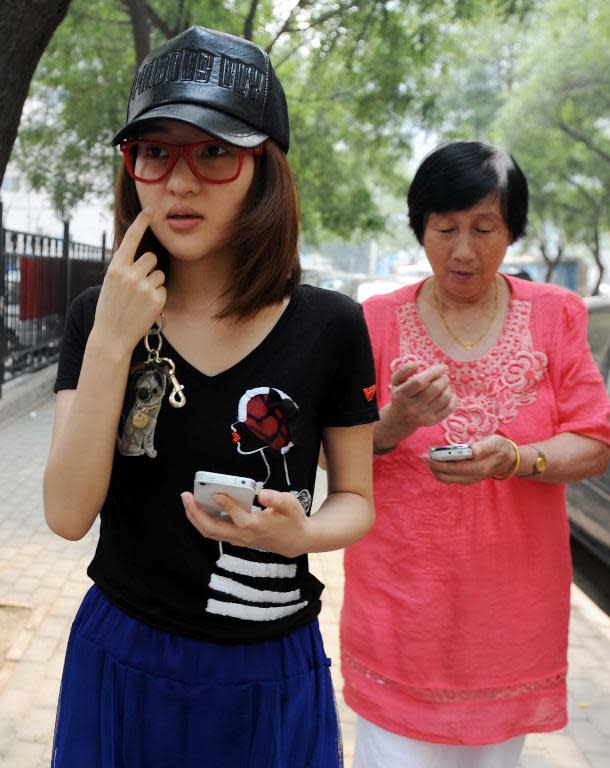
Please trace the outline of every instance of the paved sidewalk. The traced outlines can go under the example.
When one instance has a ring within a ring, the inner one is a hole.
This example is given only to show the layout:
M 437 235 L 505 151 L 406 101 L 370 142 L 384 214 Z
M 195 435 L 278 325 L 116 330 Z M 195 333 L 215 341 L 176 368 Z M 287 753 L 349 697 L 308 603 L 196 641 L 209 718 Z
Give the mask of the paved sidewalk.
M 53 535 L 45 526 L 42 509 L 41 480 L 51 431 L 53 401 L 49 400 L 31 410 L 0 425 L 0 768 L 49 768 L 57 696 L 68 631 L 80 600 L 90 583 L 84 572 L 94 550 L 97 531 L 92 531 L 80 542 L 66 542 Z M 521 763 L 522 768 L 608 768 L 610 764 L 610 620 L 575 586 L 572 595 L 572 619 L 570 641 L 570 725 L 561 733 L 529 736 Z M 322 630 L 329 655 L 336 661 L 333 668 L 344 735 L 347 768 L 351 768 L 354 716 L 340 700 L 341 682 L 338 661 L 338 625 L 342 594 L 342 572 L 340 552 L 311 556 L 312 569 L 326 583 L 325 602 L 321 617 Z M 317 501 L 323 492 L 325 476 L 320 472 Z

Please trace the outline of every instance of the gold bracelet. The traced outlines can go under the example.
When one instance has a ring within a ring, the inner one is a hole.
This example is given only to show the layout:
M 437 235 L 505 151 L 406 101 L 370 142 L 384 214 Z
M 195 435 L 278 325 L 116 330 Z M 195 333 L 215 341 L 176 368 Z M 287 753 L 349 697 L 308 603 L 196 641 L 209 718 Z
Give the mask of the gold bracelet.
M 507 475 L 503 476 L 492 476 L 493 479 L 498 480 L 506 480 L 511 478 L 516 475 L 520 467 L 521 461 L 521 455 L 517 444 L 508 438 L 503 438 L 508 441 L 512 447 L 515 453 L 515 464 L 511 471 Z

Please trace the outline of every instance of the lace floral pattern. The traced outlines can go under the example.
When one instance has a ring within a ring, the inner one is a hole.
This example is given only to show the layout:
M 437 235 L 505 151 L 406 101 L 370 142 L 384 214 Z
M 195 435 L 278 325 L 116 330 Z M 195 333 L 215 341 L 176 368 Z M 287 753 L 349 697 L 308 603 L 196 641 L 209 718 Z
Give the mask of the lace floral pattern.
M 445 702 L 468 701 L 490 701 L 511 699 L 560 686 L 564 683 L 565 675 L 557 674 L 541 679 L 529 681 L 514 685 L 501 687 L 464 689 L 423 688 L 393 681 L 375 672 L 356 659 L 347 652 L 343 650 L 342 657 L 343 664 L 349 665 L 352 669 L 378 684 L 402 690 L 412 697 L 424 701 Z
M 392 370 L 405 362 L 418 362 L 424 368 L 443 361 L 449 367 L 452 386 L 459 400 L 458 408 L 442 423 L 447 443 L 471 443 L 496 432 L 501 424 L 507 424 L 514 420 L 520 407 L 532 405 L 537 399 L 537 386 L 543 377 L 548 363 L 547 355 L 534 351 L 529 326 L 531 305 L 529 301 L 511 300 L 502 333 L 496 345 L 482 358 L 472 361 L 456 361 L 449 357 L 432 342 L 418 314 L 415 302 L 408 302 L 399 309 L 400 337 L 400 356 L 391 362 Z

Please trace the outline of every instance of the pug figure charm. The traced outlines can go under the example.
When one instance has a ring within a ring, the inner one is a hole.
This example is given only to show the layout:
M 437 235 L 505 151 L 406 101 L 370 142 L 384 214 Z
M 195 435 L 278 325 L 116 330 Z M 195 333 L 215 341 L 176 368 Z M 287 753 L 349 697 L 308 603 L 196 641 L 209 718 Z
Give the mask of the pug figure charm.
M 133 426 L 138 429 L 142 429 L 146 427 L 150 420 L 150 418 L 147 412 L 146 414 L 147 408 L 140 408 L 136 414 L 132 417 L 131 421 Z
M 118 451 L 125 456 L 137 456 L 145 454 L 152 459 L 158 455 L 153 443 L 158 414 L 163 401 L 168 378 L 172 386 L 169 402 L 173 408 L 182 408 L 186 403 L 184 388 L 176 379 L 174 362 L 169 357 L 161 357 L 159 353 L 162 345 L 162 331 L 165 320 L 161 315 L 161 322 L 153 324 L 144 338 L 144 345 L 149 357 L 146 361 L 138 363 L 131 368 L 131 375 L 139 374 L 134 386 L 135 398 L 121 437 L 117 438 Z
M 118 451 L 125 456 L 137 456 L 145 454 L 152 459 L 158 455 L 154 445 L 154 437 L 158 414 L 165 394 L 167 378 L 162 368 L 156 366 L 143 369 L 135 383 L 135 400 L 126 421 L 122 435 L 118 440 Z

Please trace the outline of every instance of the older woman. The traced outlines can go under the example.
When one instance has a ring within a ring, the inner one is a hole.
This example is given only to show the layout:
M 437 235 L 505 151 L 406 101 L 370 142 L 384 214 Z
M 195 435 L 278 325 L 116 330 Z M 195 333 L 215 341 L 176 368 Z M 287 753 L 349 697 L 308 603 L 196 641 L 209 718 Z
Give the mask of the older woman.
M 424 161 L 413 179 L 408 198 L 410 223 L 431 264 L 433 277 L 364 303 L 375 356 L 382 420 L 375 426 L 375 497 L 377 520 L 373 533 L 346 550 L 346 587 L 341 629 L 345 700 L 359 714 L 355 768 L 452 767 L 510 768 L 517 764 L 526 733 L 559 729 L 566 724 L 566 660 L 571 568 L 564 484 L 604 472 L 610 454 L 610 403 L 586 342 L 587 316 L 582 300 L 568 291 L 499 274 L 507 248 L 524 233 L 528 201 L 527 181 L 514 159 L 498 148 L 478 142 L 453 142 L 437 148 Z M 431 460 L 430 446 L 469 443 L 473 458 L 458 461 Z

